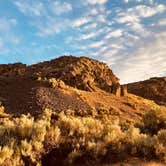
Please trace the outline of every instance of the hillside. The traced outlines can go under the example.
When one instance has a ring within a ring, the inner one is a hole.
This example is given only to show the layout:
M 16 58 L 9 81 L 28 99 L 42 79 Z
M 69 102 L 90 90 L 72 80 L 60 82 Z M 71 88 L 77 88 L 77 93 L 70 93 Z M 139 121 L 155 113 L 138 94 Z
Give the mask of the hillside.
M 128 89 L 128 92 L 148 99 L 153 100 L 158 104 L 162 105 L 166 105 L 166 77 L 155 77 L 147 80 L 134 83 L 131 83 L 127 85 Z
M 0 162 L 0 166 L 10 165 L 23 166 L 27 165 L 32 166 L 36 165 L 41 166 L 69 166 L 89 166 L 93 165 L 100 166 L 109 166 L 110 164 L 119 165 L 123 163 L 125 165 L 134 165 L 141 164 L 145 166 L 149 164 L 164 165 L 166 161 L 165 128 L 166 130 L 166 107 L 158 105 L 153 101 L 128 93 L 126 85 L 120 85 L 119 80 L 109 67 L 104 63 L 85 57 L 64 56 L 53 60 L 36 64 L 29 66 L 19 63 L 13 64 L 0 65 Z
M 119 83 L 119 79 L 114 75 L 112 71 L 107 65 L 103 63 L 86 57 L 82 57 L 78 58 L 73 56 L 64 56 L 59 58 L 49 61 L 29 66 L 20 63 L 5 65 L 0 65 L 0 100 L 2 104 L 5 108 L 6 112 L 16 115 L 30 113 L 35 116 L 41 113 L 41 110 L 48 108 L 58 112 L 69 109 L 79 111 L 91 110 L 92 109 L 99 110 L 101 109 L 110 110 L 119 116 L 126 119 L 127 118 L 130 120 L 140 120 L 139 116 L 149 109 L 150 105 L 153 105 L 154 103 L 145 100 L 131 95 L 126 93 L 125 96 L 120 97 L 121 93 L 121 87 Z

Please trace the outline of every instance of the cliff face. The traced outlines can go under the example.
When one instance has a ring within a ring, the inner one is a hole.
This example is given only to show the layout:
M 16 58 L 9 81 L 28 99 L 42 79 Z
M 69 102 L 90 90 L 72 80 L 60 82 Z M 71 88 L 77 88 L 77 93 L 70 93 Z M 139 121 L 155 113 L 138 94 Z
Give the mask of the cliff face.
M 136 95 L 141 96 L 145 98 L 153 100 L 158 104 L 162 105 L 166 105 L 166 77 L 155 77 L 147 80 L 134 83 L 131 83 L 127 85 L 129 94 L 130 93 L 132 93 Z

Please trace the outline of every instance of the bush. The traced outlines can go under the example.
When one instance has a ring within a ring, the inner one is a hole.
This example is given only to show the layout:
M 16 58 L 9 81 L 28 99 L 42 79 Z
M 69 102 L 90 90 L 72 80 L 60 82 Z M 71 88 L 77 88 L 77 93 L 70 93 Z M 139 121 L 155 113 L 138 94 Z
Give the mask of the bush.
M 146 113 L 143 117 L 144 128 L 145 132 L 147 132 L 153 135 L 153 134 L 157 134 L 158 131 L 162 129 L 166 129 L 166 108 L 156 108 L 152 109 Z
M 159 131 L 156 137 L 157 140 L 156 141 L 155 148 L 157 157 L 161 160 L 166 162 L 166 130 L 163 129 Z
M 96 164 L 100 165 L 104 162 L 111 162 L 115 160 L 119 161 L 128 157 L 134 156 L 154 159 L 156 158 L 166 163 L 166 130 L 162 128 L 165 115 L 162 112 L 155 113 L 151 111 L 146 114 L 143 119 L 146 130 L 150 131 L 144 134 L 137 128 L 128 123 L 128 127 L 123 128 L 122 123 L 118 119 L 110 120 L 109 116 L 103 115 L 103 118 L 96 116 L 88 115 L 90 116 L 76 116 L 72 111 L 68 110 L 69 113 L 62 112 L 58 115 L 47 109 L 36 120 L 30 115 L 22 115 L 21 117 L 17 118 L 6 119 L 0 120 L 0 165 L 3 166 L 9 165 L 18 166 L 22 166 L 26 164 L 31 165 L 42 165 L 43 158 L 48 155 L 50 160 L 52 156 L 56 164 L 60 160 L 62 164 L 70 165 L 89 164 L 89 165 Z M 157 133 L 153 135 L 151 133 L 155 129 Z M 151 123 L 149 117 L 154 118 Z M 158 119 L 156 123 L 155 117 Z M 164 115 L 164 117 L 160 116 Z

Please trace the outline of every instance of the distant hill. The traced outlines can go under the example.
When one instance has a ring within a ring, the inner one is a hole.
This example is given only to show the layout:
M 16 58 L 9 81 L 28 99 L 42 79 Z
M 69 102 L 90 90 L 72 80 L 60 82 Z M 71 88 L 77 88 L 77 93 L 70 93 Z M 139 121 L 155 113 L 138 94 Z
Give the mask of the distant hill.
M 131 83 L 127 85 L 128 89 L 128 92 L 145 98 L 153 100 L 158 104 L 162 105 L 166 105 L 166 77 L 154 77 L 147 80 L 133 83 Z

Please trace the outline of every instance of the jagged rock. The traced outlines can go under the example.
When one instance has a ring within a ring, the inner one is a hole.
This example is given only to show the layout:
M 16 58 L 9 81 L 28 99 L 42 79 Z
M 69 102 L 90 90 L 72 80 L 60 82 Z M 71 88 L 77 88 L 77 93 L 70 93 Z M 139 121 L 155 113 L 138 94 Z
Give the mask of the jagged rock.
M 119 97 L 121 96 L 121 86 L 118 84 L 114 85 L 111 87 L 111 93 L 112 93 Z
M 127 96 L 127 85 L 121 85 L 121 96 Z

